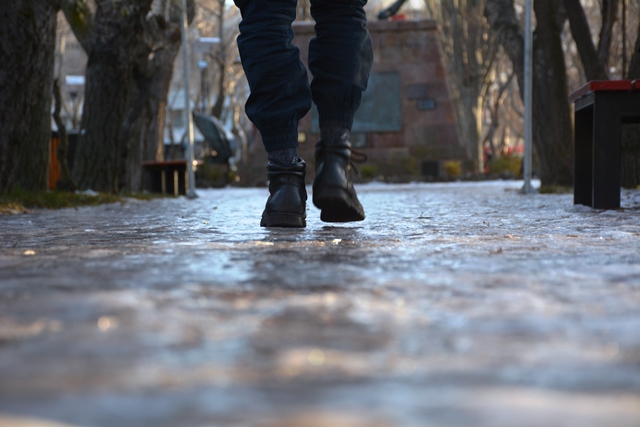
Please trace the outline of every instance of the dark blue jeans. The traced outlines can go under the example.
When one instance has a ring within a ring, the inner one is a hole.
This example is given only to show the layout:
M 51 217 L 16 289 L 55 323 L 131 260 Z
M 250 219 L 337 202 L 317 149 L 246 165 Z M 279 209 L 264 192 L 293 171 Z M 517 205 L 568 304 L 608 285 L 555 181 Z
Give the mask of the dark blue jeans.
M 312 99 L 318 108 L 320 128 L 351 129 L 355 112 L 361 103 L 362 93 L 366 88 L 373 59 L 373 52 L 369 33 L 366 27 L 366 16 L 363 8 L 367 0 L 311 0 L 311 14 L 316 22 L 315 28 L 316 36 L 311 40 L 309 48 L 309 70 L 314 78 L 309 85 L 307 72 L 299 57 L 299 49 L 291 44 L 294 34 L 291 25 L 296 16 L 297 0 L 234 0 L 242 15 L 238 45 L 241 59 L 251 92 L 246 104 L 246 113 L 261 133 L 267 152 L 297 147 L 297 128 L 299 120 L 310 110 Z

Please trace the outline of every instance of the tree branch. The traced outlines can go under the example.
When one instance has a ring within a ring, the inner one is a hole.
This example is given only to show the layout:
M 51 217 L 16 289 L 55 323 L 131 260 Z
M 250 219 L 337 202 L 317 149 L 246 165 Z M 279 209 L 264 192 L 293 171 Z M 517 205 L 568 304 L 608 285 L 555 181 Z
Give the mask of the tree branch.
M 617 0 L 602 0 L 602 23 L 599 35 L 598 48 L 598 56 L 601 63 L 605 66 L 608 62 L 613 36 L 613 29 L 615 22 L 617 19 L 617 13 L 619 1 Z
M 524 99 L 524 34 L 514 10 L 512 0 L 487 0 L 485 6 L 484 13 L 499 44 L 500 44 L 512 63 L 519 85 L 521 96 Z
M 89 53 L 90 49 L 91 39 L 94 27 L 94 17 L 86 1 L 87 0 L 61 0 L 61 8 L 74 34 L 86 53 Z
M 569 21 L 572 35 L 576 45 L 585 74 L 587 80 L 607 80 L 608 76 L 594 44 L 592 40 L 590 29 L 584 10 L 581 5 L 579 0 L 564 0 L 565 11 Z
M 627 78 L 632 79 L 636 79 L 640 78 L 640 25 L 639 23 L 638 28 L 637 36 L 634 48 L 634 52 L 631 58 L 628 71 Z

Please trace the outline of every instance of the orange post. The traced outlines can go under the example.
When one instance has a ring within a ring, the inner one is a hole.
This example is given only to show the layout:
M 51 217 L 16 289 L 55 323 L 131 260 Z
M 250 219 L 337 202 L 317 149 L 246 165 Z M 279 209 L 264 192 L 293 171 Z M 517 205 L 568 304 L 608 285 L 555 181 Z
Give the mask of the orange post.
M 59 145 L 60 141 L 56 135 L 51 138 L 50 149 L 50 154 L 49 177 L 49 189 L 56 189 L 56 184 L 61 178 L 61 169 L 60 164 L 58 160 L 57 153 L 57 149 Z

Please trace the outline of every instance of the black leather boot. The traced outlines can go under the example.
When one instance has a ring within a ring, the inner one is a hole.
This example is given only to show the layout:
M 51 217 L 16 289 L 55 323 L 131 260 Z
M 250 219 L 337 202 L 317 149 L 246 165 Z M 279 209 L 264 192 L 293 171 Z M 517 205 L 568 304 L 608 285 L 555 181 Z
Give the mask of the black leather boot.
M 306 226 L 306 205 L 307 195 L 305 185 L 306 162 L 298 157 L 297 161 L 289 166 L 283 166 L 275 163 L 269 162 L 267 166 L 269 182 L 269 189 L 270 195 L 267 201 L 265 209 L 262 215 L 261 226 L 266 227 L 296 227 L 301 228 Z
M 364 209 L 359 201 L 351 178 L 353 155 L 348 137 L 349 133 L 344 133 L 338 141 L 326 141 L 320 140 L 316 145 L 315 155 L 316 167 L 316 177 L 313 183 L 313 204 L 321 210 L 321 220 L 327 222 L 343 222 L 360 221 L 365 219 Z

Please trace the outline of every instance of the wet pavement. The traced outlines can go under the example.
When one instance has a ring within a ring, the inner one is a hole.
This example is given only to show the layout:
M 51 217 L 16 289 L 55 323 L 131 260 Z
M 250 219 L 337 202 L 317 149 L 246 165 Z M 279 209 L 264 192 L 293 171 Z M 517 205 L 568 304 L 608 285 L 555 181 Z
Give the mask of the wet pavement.
M 640 427 L 640 190 L 624 191 L 621 211 L 602 211 L 572 205 L 572 194 L 520 196 L 521 182 L 501 182 L 397 185 L 369 184 L 358 187 L 368 218 L 361 223 L 331 224 L 319 222 L 319 210 L 308 207 L 308 226 L 305 230 L 267 229 L 258 227 L 267 189 L 200 190 L 198 199 L 131 200 L 111 205 L 0 217 L 0 426 L 200 427 L 209 426 L 310 427 L 483 426 L 591 426 Z

